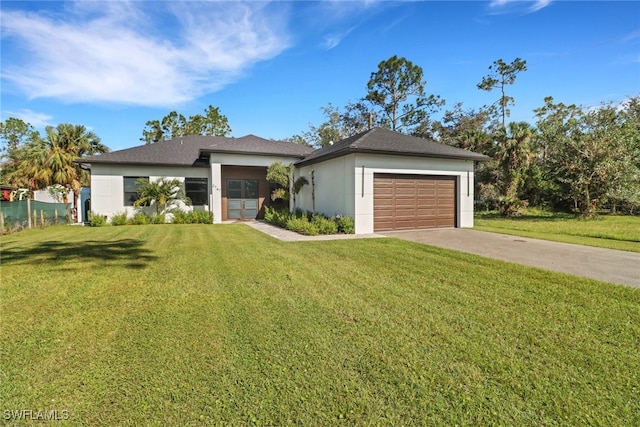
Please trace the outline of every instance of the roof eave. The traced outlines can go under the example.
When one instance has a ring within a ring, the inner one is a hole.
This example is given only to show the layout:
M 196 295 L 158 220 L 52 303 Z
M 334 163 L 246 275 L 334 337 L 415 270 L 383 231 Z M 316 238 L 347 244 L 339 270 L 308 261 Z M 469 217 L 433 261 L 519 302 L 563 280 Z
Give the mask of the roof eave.
M 200 154 L 205 153 L 209 154 L 213 153 L 224 154 L 254 155 L 263 156 L 288 157 L 302 159 L 306 156 L 304 155 L 294 154 L 274 153 L 251 151 L 227 150 L 204 149 L 200 149 Z
M 99 165 L 125 165 L 148 166 L 159 166 L 182 167 L 188 167 L 197 166 L 195 162 L 190 164 L 180 163 L 163 163 L 153 162 L 153 163 L 137 161 L 112 161 L 108 160 L 92 161 L 85 161 L 77 160 L 76 162 L 82 165 L 88 165 L 90 168 L 92 164 Z
M 301 166 L 313 164 L 323 161 L 328 160 L 346 155 L 352 153 L 352 148 L 346 147 L 347 148 L 342 148 L 324 155 L 320 155 L 320 156 L 308 159 L 304 158 L 294 164 L 297 166 Z
M 306 160 L 304 159 L 294 164 L 297 166 L 302 166 L 309 165 L 339 157 L 349 154 L 361 153 L 387 155 L 403 156 L 410 157 L 416 157 L 435 158 L 474 161 L 487 161 L 491 159 L 487 156 L 475 153 L 478 156 L 460 155 L 443 155 L 428 153 L 421 153 L 391 150 L 364 149 L 355 147 L 348 147 L 348 148 L 335 151 L 326 155 L 320 156 Z
M 459 155 L 455 155 L 431 153 L 424 153 L 404 151 L 390 150 L 362 149 L 356 149 L 351 150 L 357 152 L 374 154 L 395 155 L 399 156 L 416 157 L 438 158 L 443 159 L 466 160 L 480 161 L 489 160 L 488 156 L 487 159 L 475 157 L 477 156 L 463 154 Z M 485 156 L 483 155 L 477 155 L 480 156 Z

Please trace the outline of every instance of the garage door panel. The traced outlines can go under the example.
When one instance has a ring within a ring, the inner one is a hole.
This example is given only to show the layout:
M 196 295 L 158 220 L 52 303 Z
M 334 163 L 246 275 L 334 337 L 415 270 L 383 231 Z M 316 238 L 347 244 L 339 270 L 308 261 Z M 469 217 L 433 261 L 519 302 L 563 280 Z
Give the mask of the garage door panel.
M 417 218 L 431 217 L 435 217 L 439 214 L 439 210 L 434 207 L 435 208 L 420 208 L 416 210 L 416 214 Z
M 389 199 L 393 198 L 394 194 L 394 192 L 392 188 L 385 188 L 379 189 L 375 188 L 378 193 L 378 199 L 381 200 L 385 199 L 385 198 Z
M 434 198 L 434 200 L 437 200 L 437 205 L 443 207 L 448 208 L 452 207 L 455 203 L 455 199 L 450 197 L 436 197 L 438 198 Z
M 383 197 L 378 199 L 376 204 L 374 206 L 374 210 L 377 210 L 386 209 L 394 206 L 394 202 L 392 198 L 390 197 Z
M 411 209 L 411 210 L 415 209 L 416 205 L 415 204 L 415 200 L 411 199 L 412 200 L 402 199 L 396 199 L 395 208 L 398 209 Z
M 456 223 L 456 182 L 454 177 L 450 177 L 392 174 L 374 174 L 374 231 L 425 228 L 454 227 Z
M 436 194 L 438 198 L 443 199 L 453 200 L 454 198 L 452 194 L 453 190 L 454 189 L 444 188 L 438 188 L 437 194 Z
M 396 208 L 395 215 L 395 217 L 402 218 L 413 218 L 416 216 L 415 211 L 415 209 L 410 209 Z
M 417 189 L 417 195 L 420 197 L 427 197 L 432 198 L 438 194 L 436 187 L 421 187 Z
M 419 207 L 434 207 L 438 206 L 438 203 L 435 197 L 428 198 L 426 197 L 420 197 L 416 199 L 416 205 Z
M 415 197 L 416 193 L 416 188 L 414 187 L 402 187 L 396 186 L 394 190 L 395 190 L 395 195 L 398 196 Z

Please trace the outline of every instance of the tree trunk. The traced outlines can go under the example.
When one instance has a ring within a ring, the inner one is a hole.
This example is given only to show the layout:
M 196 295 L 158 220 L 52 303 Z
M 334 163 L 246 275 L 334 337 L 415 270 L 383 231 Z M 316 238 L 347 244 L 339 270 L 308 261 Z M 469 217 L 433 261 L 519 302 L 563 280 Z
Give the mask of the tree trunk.
M 78 200 L 80 196 L 79 191 L 77 194 L 76 191 L 72 191 L 73 197 L 72 221 L 77 224 L 78 220 Z M 76 212 L 74 216 L 73 212 Z

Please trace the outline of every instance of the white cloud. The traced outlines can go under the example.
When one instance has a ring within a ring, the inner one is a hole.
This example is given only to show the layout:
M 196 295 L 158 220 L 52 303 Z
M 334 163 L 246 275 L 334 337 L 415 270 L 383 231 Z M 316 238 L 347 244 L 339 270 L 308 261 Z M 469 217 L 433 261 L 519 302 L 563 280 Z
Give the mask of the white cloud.
M 332 49 L 339 45 L 343 39 L 349 35 L 356 27 L 354 27 L 342 32 L 337 32 L 325 35 L 323 40 L 322 47 L 328 50 Z
M 517 14 L 526 13 L 534 13 L 550 5 L 553 0 L 492 0 L 488 6 L 492 13 L 519 13 Z
M 29 109 L 22 109 L 18 111 L 3 111 L 3 116 L 7 117 L 12 117 L 20 119 L 27 123 L 31 124 L 35 128 L 39 129 L 43 129 L 48 126 L 53 126 L 53 123 L 50 121 L 54 118 L 47 114 L 35 112 Z
M 15 86 L 31 98 L 48 97 L 68 102 L 106 102 L 153 106 L 170 106 L 191 100 L 205 93 L 215 91 L 236 80 L 250 67 L 257 62 L 275 57 L 288 47 L 284 18 L 269 13 L 268 3 L 254 3 L 218 2 L 209 3 L 187 2 L 81 2 L 74 3 L 65 11 L 64 20 L 50 15 L 18 11 L 3 11 L 2 27 L 3 45 L 10 40 L 14 57 L 3 60 L 2 78 Z M 158 15 L 165 26 L 152 26 Z M 14 52 L 25 52 L 18 56 Z

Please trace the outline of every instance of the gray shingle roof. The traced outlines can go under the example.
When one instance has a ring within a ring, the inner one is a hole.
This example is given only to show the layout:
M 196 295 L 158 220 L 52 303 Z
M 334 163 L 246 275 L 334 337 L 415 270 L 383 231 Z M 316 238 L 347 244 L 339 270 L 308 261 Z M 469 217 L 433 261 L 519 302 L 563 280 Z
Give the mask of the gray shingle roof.
M 226 138 L 217 140 L 208 147 L 201 150 L 204 152 L 222 152 L 246 154 L 259 154 L 297 157 L 301 158 L 313 152 L 313 148 L 291 142 L 275 141 L 262 138 L 252 135 L 248 135 L 240 138 Z
M 296 158 L 300 159 L 314 150 L 310 148 L 290 142 L 278 142 L 261 138 L 253 135 L 249 135 L 238 138 L 233 138 L 210 136 L 190 135 L 155 143 L 82 158 L 78 162 L 84 164 L 127 164 L 181 166 L 194 166 L 207 164 L 202 157 L 207 157 L 209 153 L 214 153 L 218 152 L 265 155 L 273 155 Z M 202 152 L 206 156 L 201 156 Z
M 313 152 L 313 153 L 296 163 L 297 166 L 316 163 L 320 161 L 353 153 L 366 153 L 389 154 L 424 157 L 460 159 L 479 161 L 485 161 L 490 158 L 481 154 L 439 143 L 434 141 L 400 133 L 381 128 L 376 128 L 357 134 L 332 145 L 326 146 Z
M 380 128 L 375 128 L 343 140 L 335 144 L 314 151 L 312 148 L 290 142 L 279 142 L 265 139 L 252 135 L 235 138 L 208 136 L 186 136 L 160 142 L 82 158 L 77 162 L 83 164 L 126 164 L 180 166 L 207 166 L 210 153 L 227 153 L 284 156 L 299 159 L 297 165 L 311 164 L 324 160 L 356 152 L 413 156 L 460 159 L 479 161 L 489 160 L 487 156 L 428 140 Z

